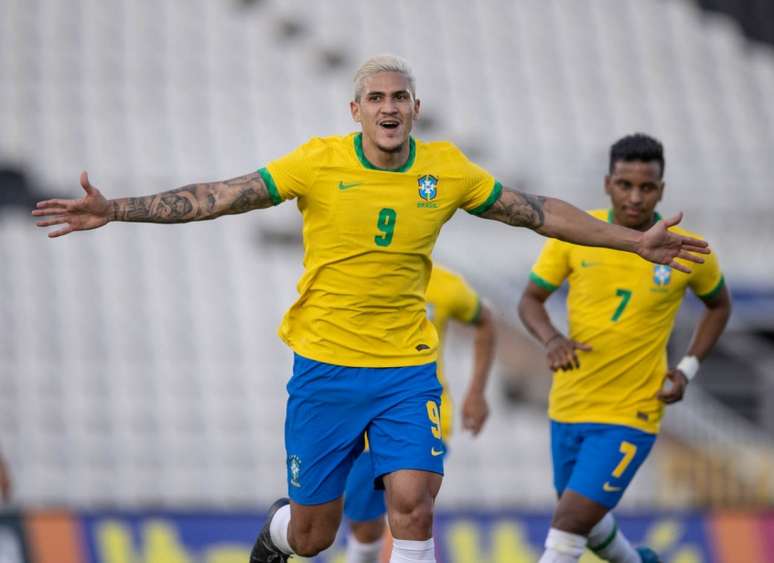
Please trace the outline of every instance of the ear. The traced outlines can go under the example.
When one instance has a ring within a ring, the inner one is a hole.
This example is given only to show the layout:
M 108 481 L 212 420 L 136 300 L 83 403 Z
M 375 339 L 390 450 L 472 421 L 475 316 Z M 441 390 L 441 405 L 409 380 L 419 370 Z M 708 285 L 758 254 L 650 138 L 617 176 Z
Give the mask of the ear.
M 604 181 L 604 188 L 605 192 L 609 197 L 611 194 L 611 177 L 610 175 L 606 175 Z
M 662 200 L 664 192 L 665 186 L 666 188 L 666 183 L 662 181 L 660 184 L 659 195 L 658 200 L 659 202 Z
M 418 98 L 414 102 L 414 119 L 418 119 L 420 114 L 420 110 L 421 102 Z
M 358 101 L 350 101 L 350 109 L 352 117 L 355 122 L 359 123 L 361 122 L 360 113 L 360 107 Z

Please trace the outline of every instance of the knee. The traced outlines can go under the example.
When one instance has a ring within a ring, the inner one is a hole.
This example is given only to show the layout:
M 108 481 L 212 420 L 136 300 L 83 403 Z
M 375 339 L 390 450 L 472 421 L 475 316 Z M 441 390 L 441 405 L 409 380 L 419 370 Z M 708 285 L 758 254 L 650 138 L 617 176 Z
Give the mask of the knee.
M 391 526 L 394 521 L 402 530 L 412 530 L 420 533 L 424 535 L 430 534 L 432 529 L 433 513 L 433 498 L 429 495 L 410 499 L 405 499 L 391 508 L 390 513 Z
M 331 531 L 326 527 L 315 527 L 311 526 L 300 529 L 292 529 L 293 522 L 291 519 L 291 533 L 289 533 L 289 542 L 296 555 L 308 558 L 315 556 L 332 545 L 336 536 L 336 530 Z

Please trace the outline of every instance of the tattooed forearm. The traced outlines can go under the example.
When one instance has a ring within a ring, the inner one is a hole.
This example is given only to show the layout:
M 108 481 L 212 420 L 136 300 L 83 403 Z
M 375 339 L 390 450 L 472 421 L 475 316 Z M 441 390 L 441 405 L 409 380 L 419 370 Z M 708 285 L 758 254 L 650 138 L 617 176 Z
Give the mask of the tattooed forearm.
M 536 230 L 543 226 L 545 220 L 544 211 L 545 197 L 532 195 L 508 188 L 504 188 L 498 200 L 481 216 L 486 218 L 500 221 L 515 226 L 521 226 Z
M 124 221 L 167 223 L 180 223 L 212 219 L 225 214 L 235 214 L 271 206 L 272 200 L 268 190 L 258 172 L 220 182 L 192 184 L 170 191 L 143 197 L 128 198 L 111 200 L 113 220 Z

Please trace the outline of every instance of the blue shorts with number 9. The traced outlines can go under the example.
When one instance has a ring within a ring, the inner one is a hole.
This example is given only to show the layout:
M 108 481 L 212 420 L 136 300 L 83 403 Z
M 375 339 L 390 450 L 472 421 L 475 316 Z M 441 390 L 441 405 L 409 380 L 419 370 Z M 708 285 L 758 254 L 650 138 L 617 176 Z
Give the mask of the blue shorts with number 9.
M 656 435 L 647 433 L 627 426 L 595 423 L 562 423 L 551 420 L 551 443 L 554 477 L 554 484 L 557 494 L 561 495 L 567 488 L 611 509 L 617 505 L 640 466 L 647 457 L 656 439 Z
M 366 368 L 346 367 L 314 361 L 295 354 L 293 375 L 287 386 L 289 396 L 287 405 L 285 429 L 288 489 L 290 498 L 299 504 L 314 505 L 332 501 L 342 496 L 351 467 L 364 448 L 364 436 L 367 431 L 371 452 L 373 480 L 378 483 L 384 475 L 403 469 L 414 469 L 443 474 L 443 454 L 445 450 L 441 437 L 439 408 L 442 388 L 436 376 L 436 363 L 394 368 Z

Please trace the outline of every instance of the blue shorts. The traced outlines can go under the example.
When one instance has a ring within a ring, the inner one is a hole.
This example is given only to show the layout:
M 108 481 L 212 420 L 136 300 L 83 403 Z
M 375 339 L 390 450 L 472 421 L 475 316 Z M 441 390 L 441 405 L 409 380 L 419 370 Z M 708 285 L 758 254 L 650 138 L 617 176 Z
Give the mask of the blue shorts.
M 386 506 L 384 498 L 384 491 L 376 487 L 374 480 L 373 464 L 370 449 L 366 449 L 357 459 L 353 465 L 347 480 L 344 498 L 344 514 L 350 520 L 357 522 L 363 522 L 376 519 L 386 514 Z M 448 448 L 444 447 L 444 451 L 448 452 Z
M 443 474 L 443 455 L 445 451 L 441 437 L 439 409 L 442 388 L 437 378 L 435 363 L 397 368 L 358 368 L 338 366 L 308 359 L 296 354 L 294 358 L 293 375 L 287 386 L 288 398 L 285 427 L 288 490 L 291 500 L 304 505 L 322 504 L 341 497 L 352 465 L 363 450 L 366 431 L 370 442 L 372 479 L 379 481 L 385 475 L 398 470 L 413 469 Z
M 647 433 L 630 427 L 619 425 L 591 423 L 562 423 L 551 420 L 551 444 L 555 489 L 560 496 L 567 488 L 611 509 L 617 505 L 640 466 L 647 457 L 656 439 L 656 435 Z

